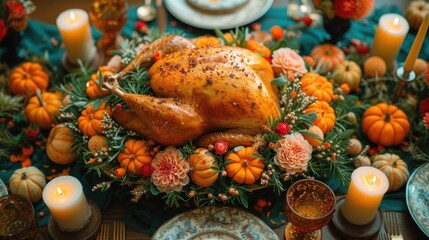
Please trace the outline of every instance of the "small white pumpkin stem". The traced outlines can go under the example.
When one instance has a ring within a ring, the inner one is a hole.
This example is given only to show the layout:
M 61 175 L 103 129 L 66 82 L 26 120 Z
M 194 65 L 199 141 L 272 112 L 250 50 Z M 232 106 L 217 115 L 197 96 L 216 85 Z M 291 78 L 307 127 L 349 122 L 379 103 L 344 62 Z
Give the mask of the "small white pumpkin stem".
M 26 172 L 22 172 L 21 175 L 21 179 L 25 180 L 26 178 L 27 180 L 28 176 Z
M 40 106 L 45 107 L 45 104 L 42 98 L 42 95 L 40 89 L 37 89 L 36 91 L 36 95 L 39 101 L 40 105 Z

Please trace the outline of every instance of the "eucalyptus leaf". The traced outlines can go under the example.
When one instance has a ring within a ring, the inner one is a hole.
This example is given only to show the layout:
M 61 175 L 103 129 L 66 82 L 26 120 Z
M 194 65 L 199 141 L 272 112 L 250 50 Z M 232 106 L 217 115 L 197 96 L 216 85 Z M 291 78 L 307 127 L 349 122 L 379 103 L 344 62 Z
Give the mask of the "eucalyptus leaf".
M 96 110 L 101 106 L 102 102 L 103 102 L 101 98 L 96 99 L 93 103 L 93 109 Z
M 159 194 L 159 191 L 155 185 L 151 184 L 150 186 L 150 190 L 151 194 L 155 196 Z
M 233 149 L 236 153 L 237 152 L 244 148 L 244 146 L 238 146 Z

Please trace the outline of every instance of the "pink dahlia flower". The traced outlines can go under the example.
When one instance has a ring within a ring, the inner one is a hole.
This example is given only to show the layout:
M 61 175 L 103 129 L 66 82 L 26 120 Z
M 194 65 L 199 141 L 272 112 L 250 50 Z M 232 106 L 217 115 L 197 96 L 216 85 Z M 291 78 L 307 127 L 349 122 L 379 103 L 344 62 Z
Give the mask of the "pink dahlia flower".
M 190 168 L 189 164 L 185 161 L 183 159 L 181 152 L 177 149 L 173 147 L 169 147 L 162 151 L 158 152 L 155 156 L 151 164 L 153 171 L 151 175 L 151 180 L 157 187 L 160 192 L 164 192 L 168 193 L 175 190 L 180 191 L 182 187 L 188 184 L 190 180 L 187 174 Z
M 273 69 L 277 75 L 281 75 L 279 74 L 282 73 L 285 75 L 289 74 L 300 75 L 307 73 L 307 68 L 306 70 L 304 59 L 295 51 L 289 48 L 281 48 L 273 52 L 272 58 L 272 65 Z
M 294 134 L 284 136 L 286 137 L 277 141 L 273 148 L 277 153 L 274 159 L 275 163 L 279 166 L 281 170 L 285 171 L 291 174 L 299 173 L 307 170 L 307 164 L 311 157 L 312 151 L 312 147 L 303 137 L 300 133 L 292 133 Z

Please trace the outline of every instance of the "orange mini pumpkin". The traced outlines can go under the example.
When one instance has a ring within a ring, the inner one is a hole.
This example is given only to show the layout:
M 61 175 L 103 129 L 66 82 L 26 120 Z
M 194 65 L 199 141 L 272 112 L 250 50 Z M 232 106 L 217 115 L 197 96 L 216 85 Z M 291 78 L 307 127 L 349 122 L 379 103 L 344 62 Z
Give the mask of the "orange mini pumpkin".
M 327 43 L 319 45 L 312 49 L 310 55 L 317 63 L 327 67 L 329 70 L 333 70 L 334 66 L 338 63 L 344 60 L 345 58 L 344 52 L 338 47 L 335 45 Z
M 316 97 L 318 101 L 324 101 L 330 103 L 332 99 L 333 95 L 333 85 L 324 77 L 316 73 L 306 73 L 300 80 L 301 84 L 301 88 L 303 92 L 305 92 L 308 96 L 312 96 Z
M 389 105 L 385 103 L 379 103 L 367 109 L 364 114 L 362 118 L 362 126 L 363 132 L 367 135 L 371 142 L 385 146 L 392 146 L 400 144 L 408 135 L 410 128 L 409 121 L 406 114 L 400 109 L 394 105 Z
M 122 168 L 124 168 L 130 173 L 138 173 L 141 168 L 144 164 L 151 164 L 153 157 L 150 153 L 150 150 L 146 141 L 142 140 L 129 139 L 125 143 L 125 149 L 119 153 L 117 158 Z
M 25 108 L 25 114 L 29 122 L 38 124 L 41 128 L 45 129 L 49 129 L 55 122 L 54 116 L 59 114 L 60 112 L 59 110 L 62 104 L 62 98 L 61 94 L 57 93 L 47 92 L 40 93 L 39 89 L 35 96 L 31 97 L 28 103 Z
M 102 133 L 103 131 L 102 127 L 101 126 L 101 121 L 102 121 L 104 117 L 104 113 L 107 113 L 110 117 L 112 114 L 111 110 L 108 106 L 107 108 L 103 102 L 99 107 L 97 110 L 93 109 L 93 104 L 88 105 L 81 113 L 81 115 L 78 119 L 78 126 L 80 130 L 85 135 L 91 137 L 97 134 L 98 133 Z
M 201 187 L 208 187 L 212 185 L 217 180 L 219 175 L 218 171 L 212 169 L 213 167 L 218 168 L 215 157 L 206 149 L 202 148 L 198 148 L 187 158 L 190 168 L 189 174 L 192 181 L 197 185 Z
M 56 163 L 61 164 L 70 164 L 77 159 L 77 152 L 73 151 L 72 147 L 74 142 L 74 136 L 72 130 L 68 128 L 65 124 L 58 124 L 53 127 L 50 132 L 48 139 L 47 138 L 46 151 L 49 159 Z
M 225 169 L 229 177 L 235 182 L 241 184 L 251 184 L 255 183 L 259 178 L 260 180 L 265 164 L 263 160 L 252 155 L 259 153 L 251 147 L 245 147 L 236 152 L 232 152 L 228 154 L 224 159 L 230 161 L 225 165 Z
M 33 95 L 37 89 L 44 90 L 48 89 L 49 81 L 49 77 L 48 73 L 44 70 L 43 66 L 38 63 L 34 62 L 25 62 L 19 66 L 14 69 L 11 73 L 10 78 L 10 87 L 11 91 L 15 94 L 20 94 Z
M 109 91 L 105 90 L 102 89 L 98 82 L 99 80 L 99 74 L 101 73 L 103 79 L 107 74 L 115 74 L 106 66 L 101 66 L 96 73 L 92 74 L 89 81 L 87 82 L 86 87 L 86 95 L 91 98 L 97 98 L 107 96 L 109 93 Z
M 323 101 L 316 101 L 316 102 L 309 106 L 305 111 L 305 113 L 316 113 L 317 117 L 312 123 L 320 128 L 324 134 L 330 130 L 334 127 L 336 118 L 334 110 L 329 104 Z

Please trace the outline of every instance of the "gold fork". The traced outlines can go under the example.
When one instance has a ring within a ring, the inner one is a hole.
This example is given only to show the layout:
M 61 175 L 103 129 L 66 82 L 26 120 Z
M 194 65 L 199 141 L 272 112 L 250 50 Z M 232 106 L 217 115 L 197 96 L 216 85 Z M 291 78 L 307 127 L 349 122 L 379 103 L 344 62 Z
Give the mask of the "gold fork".
M 125 240 L 126 237 L 125 224 L 123 221 L 114 221 L 113 224 L 113 240 Z
M 385 225 L 384 223 L 384 225 L 387 232 L 388 233 L 390 234 L 392 240 L 402 240 L 403 238 L 400 232 L 400 228 L 398 220 L 396 214 L 396 212 L 390 212 L 385 212 L 383 213 L 384 217 L 383 217 Z
M 390 236 L 385 232 L 380 233 L 382 232 L 380 232 L 378 238 L 378 240 L 391 240 Z
M 101 226 L 99 234 L 98 232 L 97 240 L 108 240 L 109 238 L 109 227 L 107 223 L 102 223 Z

